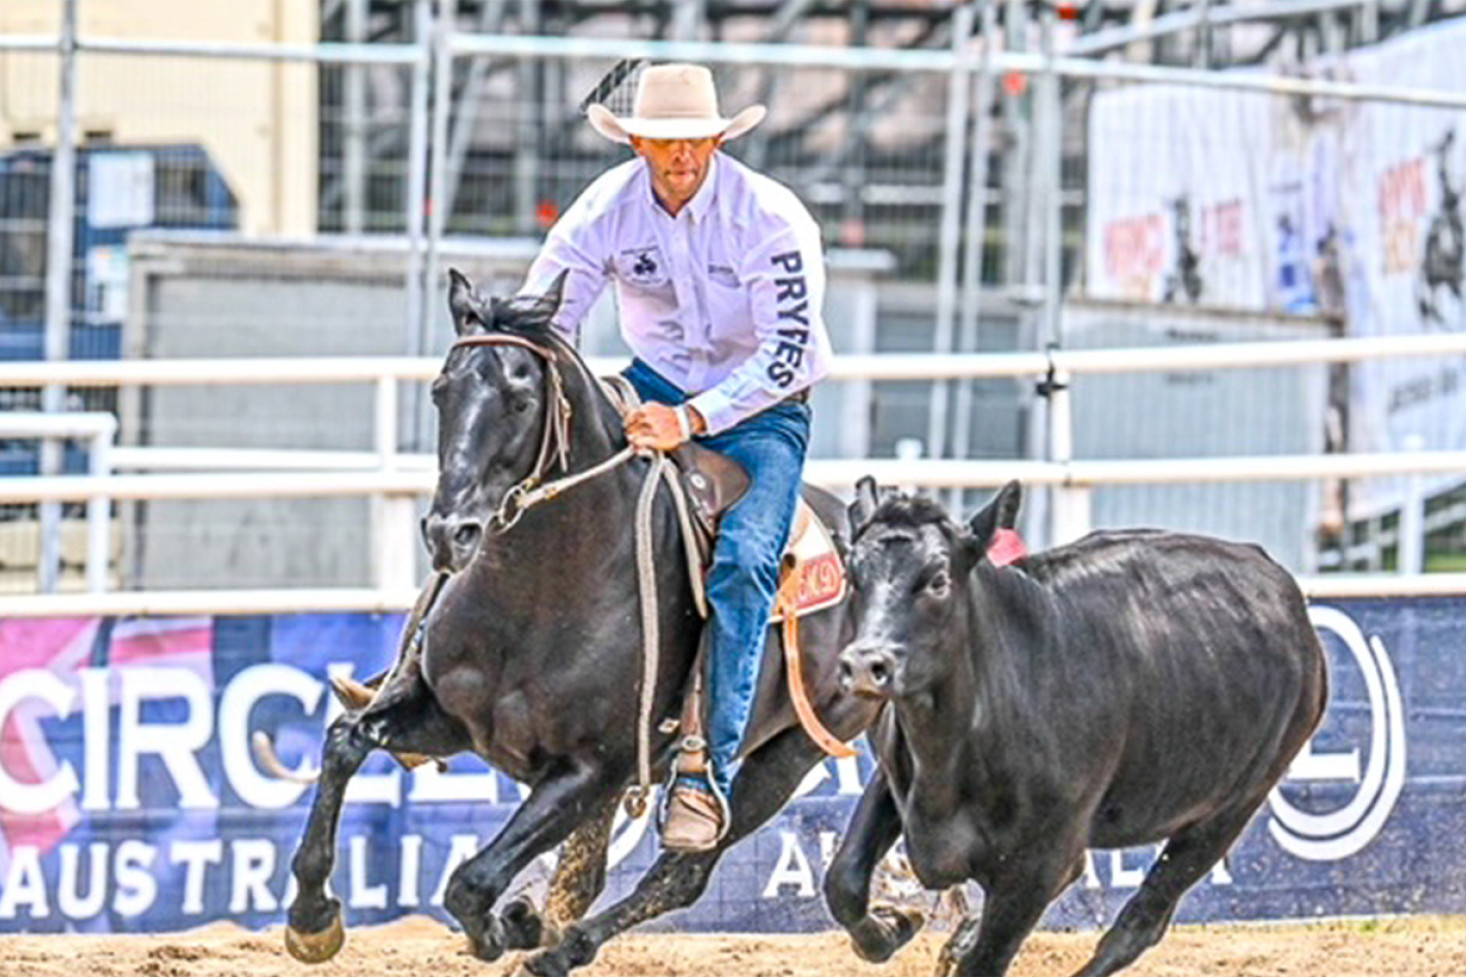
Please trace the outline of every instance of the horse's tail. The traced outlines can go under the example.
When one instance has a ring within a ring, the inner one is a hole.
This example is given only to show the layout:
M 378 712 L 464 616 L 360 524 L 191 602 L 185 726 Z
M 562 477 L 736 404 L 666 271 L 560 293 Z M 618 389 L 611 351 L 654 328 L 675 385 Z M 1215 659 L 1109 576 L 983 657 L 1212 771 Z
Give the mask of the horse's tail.
M 271 738 L 262 730 L 256 730 L 251 737 L 251 743 L 256 757 L 266 771 L 277 778 L 301 784 L 313 784 L 319 780 L 319 772 L 309 773 L 304 769 L 292 770 L 285 766 L 276 753 Z

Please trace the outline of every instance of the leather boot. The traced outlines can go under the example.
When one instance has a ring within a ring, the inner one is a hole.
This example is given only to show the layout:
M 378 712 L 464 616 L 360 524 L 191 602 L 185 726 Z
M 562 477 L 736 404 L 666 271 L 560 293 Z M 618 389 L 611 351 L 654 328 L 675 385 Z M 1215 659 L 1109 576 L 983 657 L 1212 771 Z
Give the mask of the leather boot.
M 662 832 L 662 846 L 669 851 L 700 852 L 715 849 L 726 831 L 726 816 L 725 805 L 706 781 L 699 783 L 688 777 L 679 777 L 672 787 L 666 810 L 666 817 Z

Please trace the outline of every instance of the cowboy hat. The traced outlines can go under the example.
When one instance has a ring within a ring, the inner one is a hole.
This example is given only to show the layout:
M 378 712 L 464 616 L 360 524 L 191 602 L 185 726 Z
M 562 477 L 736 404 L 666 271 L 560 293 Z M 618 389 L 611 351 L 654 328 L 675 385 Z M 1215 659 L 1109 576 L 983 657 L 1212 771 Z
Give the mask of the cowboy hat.
M 588 121 L 603 136 L 616 142 L 629 143 L 632 136 L 652 139 L 698 139 L 719 136 L 726 140 L 735 138 L 755 127 L 767 114 L 763 105 L 749 106 L 730 119 L 720 116 L 712 73 L 707 67 L 689 64 L 665 64 L 647 67 L 640 76 L 632 116 L 619 118 L 603 105 L 593 104 L 586 109 Z

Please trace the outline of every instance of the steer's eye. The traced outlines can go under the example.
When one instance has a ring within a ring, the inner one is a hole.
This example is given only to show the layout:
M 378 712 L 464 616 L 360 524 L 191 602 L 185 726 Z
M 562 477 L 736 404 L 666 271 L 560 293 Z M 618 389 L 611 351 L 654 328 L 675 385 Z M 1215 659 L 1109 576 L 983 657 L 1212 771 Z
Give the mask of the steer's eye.
M 928 580 L 926 586 L 926 591 L 934 597 L 945 598 L 949 594 L 951 587 L 951 582 L 948 570 L 944 568 L 936 571 Z

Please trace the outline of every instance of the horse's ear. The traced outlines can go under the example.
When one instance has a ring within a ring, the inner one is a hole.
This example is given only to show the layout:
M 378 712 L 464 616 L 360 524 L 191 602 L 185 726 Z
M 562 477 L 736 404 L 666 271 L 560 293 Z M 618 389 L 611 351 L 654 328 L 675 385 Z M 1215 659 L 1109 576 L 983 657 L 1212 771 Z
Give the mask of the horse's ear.
M 999 529 L 1013 529 L 1021 502 L 1022 492 L 1020 483 L 1015 480 L 1004 485 L 983 508 L 969 520 L 968 527 L 981 552 L 985 552 Z
M 455 268 L 449 268 L 449 306 L 456 335 L 462 336 L 472 332 L 475 326 L 484 326 L 472 284 L 468 278 Z
M 563 269 L 555 277 L 548 288 L 539 298 L 539 304 L 548 308 L 547 318 L 553 316 L 559 309 L 563 301 L 565 284 L 570 273 L 570 269 Z
M 848 515 L 853 539 L 873 515 L 879 503 L 877 484 L 873 477 L 866 476 L 857 481 L 855 498 L 848 508 Z

